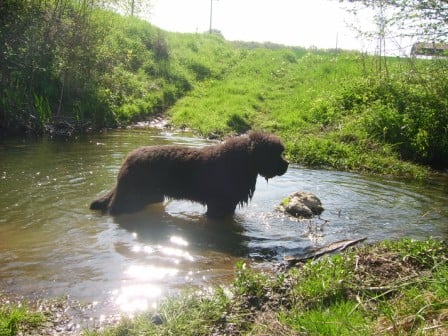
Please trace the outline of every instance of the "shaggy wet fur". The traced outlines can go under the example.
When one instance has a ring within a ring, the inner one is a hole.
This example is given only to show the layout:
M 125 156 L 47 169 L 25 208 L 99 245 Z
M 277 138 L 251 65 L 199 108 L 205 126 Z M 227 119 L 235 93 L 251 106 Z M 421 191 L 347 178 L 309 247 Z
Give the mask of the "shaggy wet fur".
M 207 215 L 213 217 L 221 217 L 233 214 L 238 204 L 242 206 L 248 203 L 255 191 L 256 179 L 258 174 L 268 179 L 277 176 L 283 175 L 287 170 L 288 162 L 282 158 L 284 147 L 277 136 L 260 132 L 252 132 L 248 134 L 231 138 L 220 144 L 197 149 L 174 145 L 141 147 L 128 154 L 118 174 L 116 187 L 105 195 L 91 203 L 90 208 L 114 215 L 139 211 L 149 204 L 163 201 L 165 197 L 172 199 L 181 199 L 195 201 L 207 206 Z

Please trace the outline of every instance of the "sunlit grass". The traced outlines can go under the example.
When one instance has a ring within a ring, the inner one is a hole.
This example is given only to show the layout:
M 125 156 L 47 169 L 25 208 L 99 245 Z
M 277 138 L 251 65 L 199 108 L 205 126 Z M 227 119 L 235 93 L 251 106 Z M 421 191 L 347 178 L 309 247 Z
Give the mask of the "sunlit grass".
M 215 324 L 224 318 L 229 299 L 219 287 L 213 293 L 185 292 L 180 296 L 171 297 L 163 301 L 157 309 L 157 313 L 151 312 L 140 314 L 133 318 L 126 317 L 121 321 L 120 325 L 108 329 L 102 332 L 92 331 L 86 331 L 86 335 L 102 335 L 106 336 L 133 335 L 210 335 Z
M 294 330 L 310 335 L 332 335 L 336 336 L 343 335 L 365 335 L 372 334 L 368 326 L 368 322 L 365 315 L 356 308 L 356 303 L 352 301 L 341 301 L 335 303 L 329 307 L 321 306 L 304 311 L 297 310 L 292 314 L 286 314 L 282 319 L 286 324 L 291 326 Z
M 324 257 L 316 261 L 311 261 L 287 271 L 270 274 L 252 270 L 244 263 L 236 264 L 236 277 L 232 287 L 225 289 L 218 287 L 215 291 L 207 293 L 188 293 L 165 301 L 156 312 L 143 314 L 132 320 L 126 318 L 120 325 L 98 333 L 94 332 L 88 335 L 225 335 L 293 335 L 299 333 L 306 335 L 377 335 L 381 334 L 408 335 L 444 335 L 448 330 L 448 269 L 446 262 L 448 247 L 444 242 L 429 239 L 424 241 L 401 240 L 396 242 L 387 242 L 356 248 L 338 255 Z
M 187 127 L 204 136 L 220 137 L 253 129 L 260 129 L 276 133 L 287 143 L 286 154 L 294 163 L 409 177 L 420 178 L 429 172 L 415 163 L 443 169 L 448 165 L 448 138 L 446 134 L 448 119 L 447 81 L 448 63 L 447 59 L 425 60 L 394 58 L 384 59 L 358 52 L 313 50 L 275 45 L 226 41 L 219 33 L 185 34 L 166 32 L 137 17 L 124 16 L 99 8 L 76 14 L 78 2 L 33 1 L 25 5 L 8 7 L 6 16 L 12 20 L 5 27 L 5 42 L 12 47 L 5 52 L 5 61 L 16 66 L 5 68 L 5 78 L 15 78 L 5 83 L 0 108 L 4 128 L 42 132 L 56 130 L 57 119 L 64 119 L 81 130 L 124 125 L 167 112 L 175 126 Z M 48 29 L 58 33 L 54 39 L 47 40 Z M 29 81 L 29 71 L 38 71 L 34 81 Z M 17 62 L 16 55 L 25 56 L 21 62 Z M 47 18 L 49 12 L 56 14 Z
M 220 80 L 209 80 L 197 84 L 190 94 L 179 100 L 169 112 L 174 124 L 178 126 L 189 127 L 204 136 L 239 133 L 252 129 L 262 129 L 276 133 L 282 137 L 286 144 L 286 154 L 292 162 L 312 166 L 330 167 L 341 170 L 352 170 L 422 179 L 428 172 L 426 168 L 404 160 L 397 151 L 399 144 L 391 144 L 370 132 L 369 124 L 371 116 L 377 117 L 371 107 L 365 109 L 364 102 L 373 101 L 368 81 L 373 72 L 367 72 L 365 64 L 375 59 L 356 53 L 345 52 L 337 53 L 297 50 L 284 48 L 276 50 L 260 49 L 236 50 L 236 63 L 226 71 Z M 390 71 L 410 71 L 409 64 L 403 61 L 390 59 Z

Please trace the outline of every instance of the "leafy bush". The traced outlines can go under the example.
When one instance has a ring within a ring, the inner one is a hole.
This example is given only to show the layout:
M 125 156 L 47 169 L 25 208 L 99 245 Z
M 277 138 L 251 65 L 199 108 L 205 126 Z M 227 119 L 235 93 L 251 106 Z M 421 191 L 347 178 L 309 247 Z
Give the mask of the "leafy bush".
M 353 92 L 348 92 L 348 97 L 343 97 L 344 106 L 363 112 L 363 125 L 370 136 L 380 141 L 394 146 L 403 159 L 438 166 L 448 167 L 448 93 L 442 94 L 434 90 L 428 90 L 422 85 L 407 85 L 399 78 L 377 83 L 369 87 L 363 85 Z M 425 84 L 434 86 L 439 84 L 429 81 Z

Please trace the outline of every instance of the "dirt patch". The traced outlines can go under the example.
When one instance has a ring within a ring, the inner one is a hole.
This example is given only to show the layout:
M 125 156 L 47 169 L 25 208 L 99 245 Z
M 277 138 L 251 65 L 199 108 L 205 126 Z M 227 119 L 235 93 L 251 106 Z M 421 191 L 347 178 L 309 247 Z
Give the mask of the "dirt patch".
M 417 259 L 416 256 L 404 256 L 400 253 L 381 246 L 367 249 L 363 248 L 357 249 L 355 255 L 355 264 L 354 273 L 357 284 L 362 288 L 372 287 L 392 287 L 396 282 L 401 282 L 426 275 L 430 275 L 430 266 Z

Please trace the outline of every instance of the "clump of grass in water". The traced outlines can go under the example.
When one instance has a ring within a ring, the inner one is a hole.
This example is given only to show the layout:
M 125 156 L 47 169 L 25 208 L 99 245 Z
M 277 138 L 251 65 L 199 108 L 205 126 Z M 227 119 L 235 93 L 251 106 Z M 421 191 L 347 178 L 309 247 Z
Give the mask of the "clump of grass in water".
M 45 321 L 45 317 L 42 313 L 30 311 L 26 306 L 21 306 L 13 304 L 9 305 L 2 303 L 0 310 L 0 336 L 11 336 L 18 335 L 20 330 L 22 333 L 34 330 L 35 328 L 39 326 Z
M 34 94 L 34 106 L 37 113 L 37 122 L 40 130 L 42 130 L 45 126 L 45 125 L 51 121 L 52 117 L 51 107 L 50 106 L 47 98 L 45 97 Z

